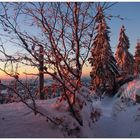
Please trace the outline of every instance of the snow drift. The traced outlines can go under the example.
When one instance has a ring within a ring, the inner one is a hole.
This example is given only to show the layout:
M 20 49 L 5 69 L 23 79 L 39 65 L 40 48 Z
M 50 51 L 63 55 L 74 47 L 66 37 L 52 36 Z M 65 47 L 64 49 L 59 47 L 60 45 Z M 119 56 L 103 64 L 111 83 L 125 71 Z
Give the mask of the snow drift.
M 64 102 L 58 103 L 58 98 L 40 101 L 36 99 L 37 109 L 53 119 L 58 120 L 59 124 L 63 122 L 63 126 L 59 125 L 57 126 L 50 122 L 44 117 L 38 114 L 35 116 L 32 111 L 28 108 L 21 102 L 17 103 L 13 103 L 0 105 L 0 125 L 1 123 L 0 132 L 0 137 L 5 137 L 12 138 L 10 137 L 31 138 L 39 137 L 42 138 L 47 138 L 80 137 L 104 138 L 111 138 L 118 137 L 116 138 L 124 137 L 122 138 L 135 137 L 140 137 L 140 132 L 139 134 L 140 126 L 140 104 L 134 102 L 135 100 L 132 95 L 139 94 L 139 88 L 140 80 L 136 79 L 131 82 L 122 86 L 117 95 L 122 95 L 119 97 L 126 97 L 134 100 L 128 104 L 127 102 L 122 102 L 121 98 L 104 97 L 102 100 L 94 99 L 87 96 L 90 91 L 86 88 L 81 88 L 80 94 L 76 96 L 78 96 L 79 100 L 84 102 L 84 106 L 80 113 L 83 120 L 83 126 L 79 126 L 77 122 L 72 116 L 66 103 Z M 92 118 L 91 113 L 91 109 L 94 117 Z M 30 100 L 27 101 L 31 105 Z
M 134 100 L 132 101 L 136 101 L 136 95 L 140 96 L 140 79 L 138 78 L 134 79 L 134 80 L 123 85 L 120 89 L 116 95 L 116 96 L 120 96 L 122 98 L 128 98 Z

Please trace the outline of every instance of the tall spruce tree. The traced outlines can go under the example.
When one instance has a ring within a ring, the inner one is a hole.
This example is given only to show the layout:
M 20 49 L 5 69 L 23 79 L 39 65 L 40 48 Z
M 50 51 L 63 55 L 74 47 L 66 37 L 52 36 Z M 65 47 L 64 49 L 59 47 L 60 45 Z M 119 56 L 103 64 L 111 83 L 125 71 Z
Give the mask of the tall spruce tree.
M 115 84 L 115 76 L 119 74 L 115 59 L 109 43 L 110 39 L 108 34 L 110 33 L 109 29 L 110 29 L 107 25 L 102 7 L 99 7 L 97 8 L 98 12 L 96 18 L 96 28 L 97 32 L 95 37 L 93 41 L 93 47 L 91 51 L 91 57 L 89 60 L 90 65 L 91 63 L 92 69 L 92 70 L 90 74 L 92 80 L 91 81 L 92 86 L 93 90 L 98 91 L 100 91 L 101 95 L 104 91 L 108 91 L 109 94 L 111 94 Z
M 116 50 L 115 57 L 117 62 L 117 66 L 118 66 L 120 70 L 122 75 L 131 74 L 133 74 L 133 65 L 134 61 L 133 56 L 129 51 L 128 48 L 129 50 L 130 45 L 129 40 L 125 33 L 125 28 L 126 27 L 122 26 L 120 32 L 119 38 L 119 42 Z
M 134 58 L 134 74 L 136 75 L 140 74 L 140 40 L 138 40 L 136 47 Z

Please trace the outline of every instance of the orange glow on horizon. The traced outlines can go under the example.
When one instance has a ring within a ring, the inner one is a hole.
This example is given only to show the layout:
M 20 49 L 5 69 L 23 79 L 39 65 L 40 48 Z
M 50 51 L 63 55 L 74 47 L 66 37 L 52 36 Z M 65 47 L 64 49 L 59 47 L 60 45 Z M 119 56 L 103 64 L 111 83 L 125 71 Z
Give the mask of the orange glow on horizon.
M 34 68 L 28 66 L 28 67 L 26 66 L 26 67 L 23 67 L 18 69 L 19 77 L 20 79 L 23 79 L 27 77 L 27 78 L 30 78 L 33 77 L 33 75 L 30 74 L 37 74 L 38 73 L 38 70 Z M 11 77 L 2 71 L 0 70 L 0 78 L 1 80 L 8 80 L 8 79 L 13 79 L 13 77 Z M 29 75 L 28 74 L 27 75 L 25 73 L 29 73 Z M 34 76 L 36 76 L 34 75 Z
M 90 75 L 91 69 L 92 68 L 88 65 L 89 66 L 85 66 L 83 67 L 82 76 L 84 76 L 85 77 Z
M 38 72 L 39 71 L 35 68 L 29 67 L 30 66 L 26 67 L 23 67 L 19 69 L 18 68 L 19 78 L 22 79 L 23 79 L 27 77 L 27 78 L 31 78 L 36 76 L 34 75 L 30 75 L 33 74 L 37 74 Z M 87 77 L 85 76 L 89 76 L 91 69 L 92 68 L 88 66 L 84 66 L 82 73 L 82 76 Z M 7 74 L 2 71 L 0 71 L 0 79 L 2 80 L 6 80 L 11 79 L 13 78 L 7 75 Z M 28 75 L 26 75 L 25 72 L 28 73 L 30 74 Z M 45 75 L 46 78 L 50 76 L 46 75 Z

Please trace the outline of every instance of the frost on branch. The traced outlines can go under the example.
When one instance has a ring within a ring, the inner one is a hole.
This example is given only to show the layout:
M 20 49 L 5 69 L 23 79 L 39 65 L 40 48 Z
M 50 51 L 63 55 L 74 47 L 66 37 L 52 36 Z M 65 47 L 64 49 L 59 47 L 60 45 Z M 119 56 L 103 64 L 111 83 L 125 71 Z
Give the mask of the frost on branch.
M 101 111 L 99 107 L 93 106 L 93 103 L 90 95 L 90 91 L 89 89 L 85 87 L 81 87 L 79 91 L 79 93 L 77 93 L 75 99 L 76 101 L 74 105 L 73 105 L 77 118 L 83 122 L 83 126 L 80 125 L 73 116 L 72 112 L 71 114 L 71 109 L 67 102 L 67 100 L 64 100 L 64 99 L 60 101 L 61 97 L 54 99 L 52 99 L 51 108 L 46 108 L 48 111 L 45 112 L 51 111 L 52 112 L 46 114 L 48 115 L 56 121 L 54 122 L 57 122 L 64 133 L 65 137 L 88 137 L 92 132 L 92 125 L 99 119 L 101 115 Z

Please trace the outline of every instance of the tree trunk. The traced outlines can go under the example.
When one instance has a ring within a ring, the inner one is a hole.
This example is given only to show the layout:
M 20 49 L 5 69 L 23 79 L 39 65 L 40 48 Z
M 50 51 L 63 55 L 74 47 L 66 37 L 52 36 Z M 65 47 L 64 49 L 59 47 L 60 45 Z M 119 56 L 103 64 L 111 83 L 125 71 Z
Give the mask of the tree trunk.
M 44 98 L 44 91 L 43 93 L 44 85 L 44 56 L 43 51 L 44 53 L 43 48 L 43 46 L 40 46 L 39 55 L 39 61 L 40 59 L 39 64 L 39 89 L 40 99 L 43 100 Z

